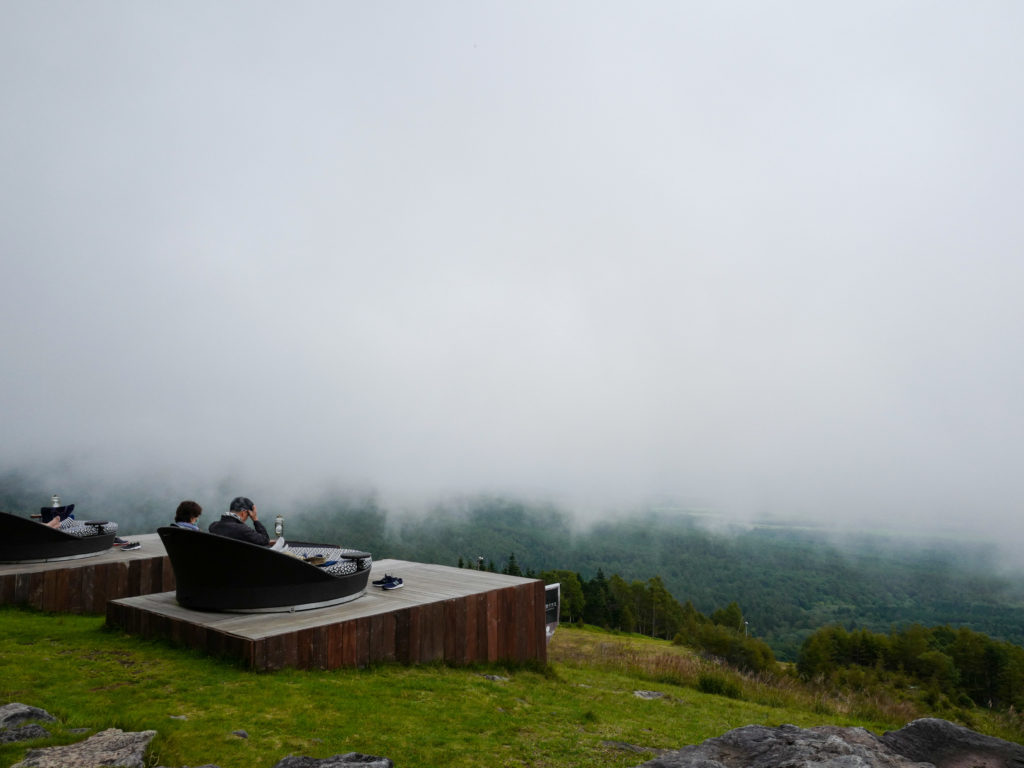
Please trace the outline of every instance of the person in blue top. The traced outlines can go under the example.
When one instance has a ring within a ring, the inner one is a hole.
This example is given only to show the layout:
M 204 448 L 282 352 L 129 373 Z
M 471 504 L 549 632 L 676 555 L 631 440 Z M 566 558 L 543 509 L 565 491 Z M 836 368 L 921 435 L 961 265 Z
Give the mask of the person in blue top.
M 246 497 L 236 497 L 230 504 L 229 511 L 209 526 L 210 533 L 240 540 L 263 546 L 269 546 L 271 542 L 266 529 L 258 519 L 256 507 L 253 501 Z M 250 529 L 245 523 L 248 519 L 252 519 L 254 529 Z
M 196 531 L 200 530 L 197 521 L 202 512 L 201 506 L 197 503 L 187 499 L 179 504 L 175 513 L 175 519 L 172 525 L 178 527 Z

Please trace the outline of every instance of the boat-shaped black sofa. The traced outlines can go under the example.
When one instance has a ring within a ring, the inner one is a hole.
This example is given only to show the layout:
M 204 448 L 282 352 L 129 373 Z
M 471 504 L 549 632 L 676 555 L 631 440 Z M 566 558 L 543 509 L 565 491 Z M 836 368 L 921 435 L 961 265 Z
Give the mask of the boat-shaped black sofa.
M 287 552 L 205 532 L 169 526 L 157 529 L 175 574 L 177 602 L 183 607 L 196 610 L 234 612 L 282 612 L 320 608 L 350 601 L 364 595 L 372 564 L 371 554 L 334 545 L 303 542 L 289 542 Z
M 76 526 L 76 534 L 50 527 L 31 518 L 0 512 L 0 563 L 28 563 L 58 561 L 90 557 L 104 553 L 113 546 L 117 527 L 104 521 L 85 521 Z

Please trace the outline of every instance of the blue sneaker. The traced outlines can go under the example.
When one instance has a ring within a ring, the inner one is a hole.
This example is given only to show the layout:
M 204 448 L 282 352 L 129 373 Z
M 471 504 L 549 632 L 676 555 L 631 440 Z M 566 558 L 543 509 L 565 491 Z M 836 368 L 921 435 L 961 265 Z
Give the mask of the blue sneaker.
M 375 586 L 380 587 L 384 587 L 389 584 L 397 580 L 393 576 L 386 574 L 383 578 L 375 580 L 371 583 Z
M 391 581 L 382 585 L 382 589 L 387 590 L 391 590 L 401 588 L 403 585 L 403 579 L 397 578 L 392 577 Z

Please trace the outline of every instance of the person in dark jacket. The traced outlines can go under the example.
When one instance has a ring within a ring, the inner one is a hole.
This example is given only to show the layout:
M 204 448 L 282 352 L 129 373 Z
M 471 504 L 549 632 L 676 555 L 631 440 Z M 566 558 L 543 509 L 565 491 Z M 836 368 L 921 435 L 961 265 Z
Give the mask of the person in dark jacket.
M 259 522 L 256 506 L 251 499 L 244 497 L 237 497 L 230 502 L 229 512 L 225 514 L 217 521 L 210 524 L 209 532 L 215 534 L 264 546 L 269 546 L 270 538 L 263 524 Z M 246 524 L 247 519 L 252 519 L 254 529 L 250 529 Z

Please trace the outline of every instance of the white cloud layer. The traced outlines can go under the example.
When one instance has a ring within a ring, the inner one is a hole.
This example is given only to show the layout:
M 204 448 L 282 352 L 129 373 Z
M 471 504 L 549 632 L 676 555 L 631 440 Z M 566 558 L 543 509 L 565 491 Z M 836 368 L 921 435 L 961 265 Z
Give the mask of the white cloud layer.
M 1013 2 L 952 3 L 676 2 L 97 3 L 51 2 L 0 6 L 0 168 L 0 420 L 0 462 L 17 466 L 68 459 L 110 475 L 148 470 L 172 478 L 217 477 L 229 472 L 286 490 L 328 482 L 370 486 L 408 495 L 495 489 L 588 500 L 674 496 L 722 511 L 966 525 L 1015 533 L 1024 495 L 1021 327 L 1024 278 L 1022 28 L 1024 6 Z

